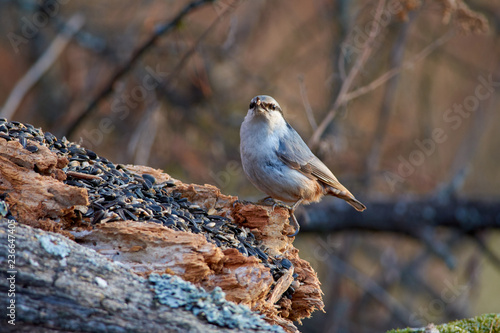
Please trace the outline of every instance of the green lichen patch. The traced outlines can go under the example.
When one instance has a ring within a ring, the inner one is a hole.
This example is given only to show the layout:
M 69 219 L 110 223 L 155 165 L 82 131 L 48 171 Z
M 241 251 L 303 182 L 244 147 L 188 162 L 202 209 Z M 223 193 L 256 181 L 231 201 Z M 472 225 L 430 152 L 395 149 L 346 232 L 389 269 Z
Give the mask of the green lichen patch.
M 41 245 L 44 250 L 51 254 L 65 258 L 70 253 L 70 249 L 67 243 L 59 238 L 52 236 L 54 235 L 45 234 L 43 235 L 36 235 L 37 239 L 39 240 Z
M 238 305 L 225 299 L 225 294 L 218 286 L 210 292 L 205 291 L 203 288 L 197 287 L 191 283 L 183 280 L 179 277 L 165 274 L 161 275 L 155 274 L 151 274 L 148 280 L 152 283 L 158 302 L 173 308 L 184 308 L 199 317 L 205 318 L 208 322 L 222 327 L 237 328 L 243 330 L 255 329 L 256 330 L 266 330 L 271 332 L 282 333 L 284 332 L 282 328 L 276 325 L 271 325 L 261 318 L 263 317 L 258 315 L 250 310 L 247 306 L 242 305 Z

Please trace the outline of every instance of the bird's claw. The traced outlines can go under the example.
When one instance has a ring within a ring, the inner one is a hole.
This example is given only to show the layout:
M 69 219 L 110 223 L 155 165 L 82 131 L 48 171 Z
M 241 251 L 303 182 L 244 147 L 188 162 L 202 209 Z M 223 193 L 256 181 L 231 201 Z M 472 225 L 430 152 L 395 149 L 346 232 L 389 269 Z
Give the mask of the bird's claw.
M 257 204 L 263 205 L 267 205 L 267 206 L 275 204 L 276 202 L 272 197 L 268 196 L 269 197 L 266 197 L 257 201 Z
M 295 229 L 294 233 L 286 236 L 290 237 L 294 237 L 298 234 L 300 230 L 300 226 L 294 215 L 295 214 L 291 211 L 290 210 L 290 215 L 291 221 Z
M 273 204 L 273 210 L 276 207 L 280 207 L 290 211 L 290 212 L 292 211 L 292 207 L 281 202 L 275 202 L 274 206 Z
M 236 199 L 233 203 L 232 205 L 234 209 L 235 207 L 238 203 L 239 203 L 243 205 L 252 204 L 252 202 L 245 200 Z
M 292 207 L 274 199 L 271 197 L 267 197 L 258 201 L 257 203 L 262 205 L 271 206 L 273 207 L 273 212 L 276 207 L 280 207 L 286 209 L 290 211 L 292 210 Z

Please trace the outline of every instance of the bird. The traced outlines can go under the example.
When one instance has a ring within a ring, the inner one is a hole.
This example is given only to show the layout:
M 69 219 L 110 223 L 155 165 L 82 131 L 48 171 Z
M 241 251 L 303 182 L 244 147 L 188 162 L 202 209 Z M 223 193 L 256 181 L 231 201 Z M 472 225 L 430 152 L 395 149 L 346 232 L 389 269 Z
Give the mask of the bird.
M 291 221 L 295 228 L 295 232 L 287 236 L 293 237 L 298 234 L 300 227 L 294 215 L 295 209 L 301 204 L 306 204 L 319 201 L 324 195 L 331 195 L 342 199 L 359 211 L 364 211 L 367 207 L 355 198 L 338 180 L 326 165 L 312 153 L 310 149 L 293 127 L 286 121 L 281 107 L 273 97 L 265 95 L 258 95 L 251 100 L 248 111 L 240 128 L 240 152 L 243 169 L 246 175 L 252 184 L 267 195 L 274 200 L 279 200 L 283 202 L 294 203 L 290 206 L 281 204 L 289 210 Z

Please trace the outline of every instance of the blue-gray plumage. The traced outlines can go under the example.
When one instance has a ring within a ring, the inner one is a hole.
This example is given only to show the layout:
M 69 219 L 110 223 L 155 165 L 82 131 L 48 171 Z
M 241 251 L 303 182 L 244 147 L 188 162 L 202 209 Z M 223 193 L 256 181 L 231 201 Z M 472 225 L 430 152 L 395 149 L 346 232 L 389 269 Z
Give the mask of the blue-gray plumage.
M 290 209 L 290 214 L 297 231 L 289 236 L 295 236 L 298 232 L 299 226 L 293 214 L 296 207 L 301 203 L 318 202 L 323 195 L 332 195 L 343 199 L 360 212 L 367 208 L 353 196 L 337 179 L 333 174 L 311 151 L 299 135 L 284 119 L 281 107 L 272 97 L 264 95 L 254 97 L 251 101 L 249 109 L 240 130 L 240 151 L 244 171 L 252 183 L 259 189 L 273 198 L 287 202 L 295 202 Z

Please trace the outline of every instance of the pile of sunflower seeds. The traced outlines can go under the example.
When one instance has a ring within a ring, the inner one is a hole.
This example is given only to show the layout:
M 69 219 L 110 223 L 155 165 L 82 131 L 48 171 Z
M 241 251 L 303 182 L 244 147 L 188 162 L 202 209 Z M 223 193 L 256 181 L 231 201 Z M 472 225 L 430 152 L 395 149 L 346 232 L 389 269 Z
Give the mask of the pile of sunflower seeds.
M 266 249 L 247 229 L 236 226 L 229 218 L 210 214 L 203 208 L 190 202 L 178 193 L 168 192 L 166 188 L 175 186 L 173 181 L 158 183 L 154 177 L 147 174 L 139 175 L 132 172 L 122 165 L 116 165 L 92 151 L 70 141 L 64 137 L 60 140 L 53 135 L 31 125 L 0 118 L 0 137 L 9 141 L 14 140 L 19 141 L 26 150 L 36 154 L 38 148 L 30 140 L 45 146 L 58 155 L 66 157 L 70 162 L 63 170 L 67 174 L 66 184 L 88 189 L 90 206 L 76 212 L 82 222 L 93 224 L 129 220 L 154 222 L 173 229 L 203 234 L 207 240 L 215 244 L 222 249 L 235 248 L 245 255 L 258 257 L 265 266 L 269 267 L 276 282 L 293 264 L 287 259 L 271 257 L 265 253 Z M 291 286 L 284 295 L 291 298 L 294 291 Z

